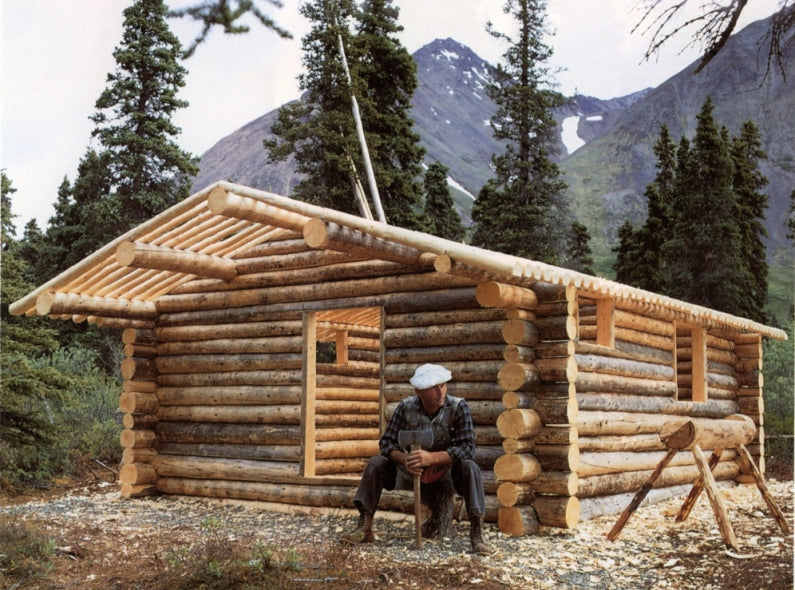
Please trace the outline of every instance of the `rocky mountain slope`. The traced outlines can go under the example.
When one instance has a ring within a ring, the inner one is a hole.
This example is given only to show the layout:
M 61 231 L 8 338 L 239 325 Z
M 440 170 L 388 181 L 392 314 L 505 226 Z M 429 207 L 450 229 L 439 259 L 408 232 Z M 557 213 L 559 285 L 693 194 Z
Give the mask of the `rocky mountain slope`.
M 792 249 L 786 240 L 784 222 L 795 177 L 795 36 L 791 32 L 784 47 L 790 57 L 785 79 L 776 70 L 766 75 L 766 52 L 757 44 L 767 30 L 767 19 L 750 25 L 733 36 L 722 52 L 699 75 L 693 75 L 694 63 L 656 88 L 642 90 L 625 97 L 603 99 L 578 95 L 555 113 L 560 129 L 559 161 L 567 181 L 574 214 L 590 229 L 597 271 L 609 277 L 618 227 L 627 219 L 641 222 L 645 215 L 644 187 L 654 178 L 655 164 L 652 147 L 664 122 L 675 139 L 693 136 L 697 114 L 708 94 L 714 100 L 716 120 L 736 134 L 744 121 L 751 119 L 759 126 L 768 158 L 761 167 L 770 181 L 767 191 L 770 201 L 766 225 L 770 235 L 768 246 L 771 257 L 791 270 Z M 502 149 L 492 136 L 488 122 L 496 107 L 484 90 L 491 66 L 459 41 L 446 39 L 433 42 L 416 51 L 419 85 L 412 104 L 415 127 L 427 152 L 426 164 L 438 160 L 448 166 L 457 208 L 467 222 L 475 196 L 490 175 L 490 157 Z M 291 163 L 269 164 L 262 145 L 277 114 L 274 110 L 233 132 L 201 156 L 201 172 L 194 185 L 195 191 L 221 178 L 287 195 L 298 178 Z

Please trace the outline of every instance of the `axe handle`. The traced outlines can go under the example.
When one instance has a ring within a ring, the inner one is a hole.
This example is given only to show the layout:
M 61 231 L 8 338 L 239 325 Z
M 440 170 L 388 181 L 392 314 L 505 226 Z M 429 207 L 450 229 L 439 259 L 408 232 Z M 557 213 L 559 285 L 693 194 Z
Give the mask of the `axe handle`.
M 421 529 L 421 506 L 420 483 L 420 475 L 414 475 L 414 486 L 415 530 L 416 548 L 420 549 L 422 544 Z M 412 452 L 423 448 L 418 444 L 413 444 L 409 447 Z

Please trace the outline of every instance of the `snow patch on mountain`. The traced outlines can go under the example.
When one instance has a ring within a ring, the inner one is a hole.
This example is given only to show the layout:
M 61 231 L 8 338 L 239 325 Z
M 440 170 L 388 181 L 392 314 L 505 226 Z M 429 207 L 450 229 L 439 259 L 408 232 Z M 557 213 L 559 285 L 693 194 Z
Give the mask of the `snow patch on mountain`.
M 571 154 L 585 144 L 585 141 L 580 138 L 577 133 L 577 129 L 580 117 L 578 115 L 565 118 L 562 123 L 562 128 L 561 139 L 568 153 Z

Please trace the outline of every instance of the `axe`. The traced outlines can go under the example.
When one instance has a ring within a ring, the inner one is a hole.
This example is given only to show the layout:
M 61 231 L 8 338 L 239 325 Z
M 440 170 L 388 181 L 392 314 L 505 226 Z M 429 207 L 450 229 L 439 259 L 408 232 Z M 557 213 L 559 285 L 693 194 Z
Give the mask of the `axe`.
M 430 448 L 433 444 L 434 438 L 432 430 L 401 430 L 398 434 L 398 443 L 401 448 L 408 448 L 412 451 L 421 449 L 423 447 Z M 416 545 L 417 550 L 421 548 L 421 508 L 420 485 L 420 475 L 414 475 L 414 481 L 415 523 Z

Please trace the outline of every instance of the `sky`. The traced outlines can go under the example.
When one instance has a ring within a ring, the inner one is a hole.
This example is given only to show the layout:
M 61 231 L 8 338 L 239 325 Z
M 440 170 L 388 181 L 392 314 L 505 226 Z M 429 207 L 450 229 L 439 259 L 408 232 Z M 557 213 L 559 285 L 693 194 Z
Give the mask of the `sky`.
M 91 144 L 93 106 L 106 85 L 106 76 L 116 68 L 112 53 L 122 39 L 123 11 L 132 0 L 0 0 L 0 167 L 13 182 L 12 209 L 18 237 L 32 217 L 43 229 L 52 215 L 58 187 L 66 176 L 73 182 L 79 161 Z M 268 6 L 267 11 L 279 25 L 293 33 L 293 39 L 283 39 L 254 22 L 250 34 L 225 36 L 217 29 L 185 64 L 189 71 L 179 97 L 190 103 L 174 117 L 182 132 L 177 141 L 182 148 L 198 156 L 238 128 L 300 95 L 296 78 L 301 70 L 301 38 L 310 27 L 297 10 L 301 0 L 284 0 L 281 10 Z M 550 0 L 546 17 L 552 34 L 547 41 L 555 51 L 550 63 L 560 90 L 566 94 L 579 93 L 607 99 L 659 85 L 698 57 L 698 47 L 687 48 L 687 35 L 675 36 L 657 57 L 647 62 L 642 59 L 650 38 L 632 30 L 641 16 L 639 0 Z M 509 32 L 511 24 L 502 12 L 503 0 L 393 0 L 400 9 L 401 41 L 411 53 L 437 38 L 452 38 L 470 47 L 478 55 L 495 65 L 506 47 L 484 31 L 489 20 L 498 30 Z M 777 0 L 750 0 L 737 29 L 776 11 Z M 199 25 L 184 19 L 168 21 L 185 47 L 199 31 Z M 200 0 L 173 0 L 168 4 L 174 8 L 196 4 Z M 691 0 L 695 9 L 703 0 Z

